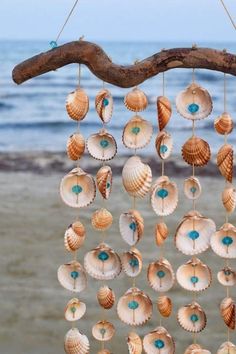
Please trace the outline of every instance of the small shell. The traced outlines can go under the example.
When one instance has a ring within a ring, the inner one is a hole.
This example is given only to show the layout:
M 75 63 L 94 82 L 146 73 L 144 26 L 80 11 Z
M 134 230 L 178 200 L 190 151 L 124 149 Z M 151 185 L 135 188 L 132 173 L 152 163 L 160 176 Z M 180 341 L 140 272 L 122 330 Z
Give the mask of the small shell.
M 76 208 L 80 208 L 85 207 L 92 203 L 95 198 L 96 194 L 96 186 L 93 177 L 85 172 L 80 168 L 76 168 L 71 171 L 61 180 L 60 189 L 60 193 L 61 197 L 65 204 L 71 207 Z
M 162 160 L 166 160 L 170 155 L 173 149 L 173 140 L 170 134 L 165 131 L 160 131 L 156 138 L 155 145 L 157 153 Z
M 127 148 L 134 149 L 139 149 L 144 147 L 149 144 L 150 141 L 153 133 L 153 128 L 150 122 L 136 115 L 128 121 L 124 128 L 122 137 L 123 143 Z
M 140 273 L 142 269 L 142 256 L 139 250 L 133 247 L 129 250 L 131 251 L 124 252 L 122 256 L 121 257 L 122 264 L 122 268 L 126 274 L 127 275 L 131 277 L 135 277 L 140 274 Z
M 184 354 L 192 354 L 194 350 L 198 349 L 202 349 L 200 345 L 198 344 L 192 344 L 185 350 Z
M 86 274 L 82 266 L 79 262 L 75 261 L 70 262 L 70 263 L 62 265 L 58 268 L 58 278 L 59 282 L 64 288 L 73 292 L 80 292 L 84 290 L 86 288 L 87 284 L 87 279 Z
M 163 258 L 155 262 L 150 263 L 148 267 L 147 273 L 147 277 L 149 284 L 155 291 L 162 292 L 166 292 L 170 290 L 173 286 L 174 285 L 175 277 L 173 269 L 171 265 L 167 259 Z
M 170 298 L 164 295 L 163 296 L 159 296 L 157 300 L 157 306 L 159 313 L 160 311 L 161 316 L 165 317 L 169 317 L 170 316 L 172 312 L 173 306 L 172 302 Z
M 235 209 L 236 205 L 236 189 L 232 185 L 227 185 L 222 193 L 222 201 L 225 208 L 228 213 L 232 213 Z
M 102 209 L 97 210 L 92 214 L 91 221 L 93 228 L 97 230 L 102 231 L 109 229 L 111 226 L 113 221 L 113 217 L 111 213 L 106 209 L 104 208 L 100 208 Z
M 97 95 L 95 99 L 95 105 L 97 113 L 101 119 L 103 123 L 108 123 L 111 119 L 113 111 L 113 99 L 111 93 L 106 89 L 102 89 Z
M 234 123 L 231 116 L 226 112 L 225 111 L 222 115 L 215 119 L 214 123 L 214 127 L 217 132 L 222 135 L 229 134 L 232 132 L 234 125 Z
M 113 354 L 109 351 L 111 350 L 105 349 L 100 350 L 97 354 Z
M 190 304 L 180 308 L 178 311 L 177 319 L 181 327 L 185 330 L 189 332 L 197 333 L 202 331 L 205 328 L 207 320 L 205 312 L 203 310 L 200 305 L 196 302 L 193 302 Z
M 200 138 L 195 136 L 193 136 L 187 140 L 182 147 L 182 156 L 184 160 L 184 161 L 190 165 L 198 166 L 202 166 L 206 165 L 209 161 L 211 157 L 211 152 L 209 144 L 207 142 Z
M 67 154 L 69 158 L 70 159 L 74 161 L 80 159 L 83 154 L 85 150 L 85 140 L 82 134 L 78 133 L 74 133 L 74 134 L 70 136 L 67 142 Z
M 68 303 L 65 309 L 65 319 L 68 321 L 76 321 L 82 318 L 84 315 L 86 311 L 86 304 L 82 302 L 78 299 L 76 298 L 72 298 Z
M 235 286 L 236 282 L 236 272 L 232 269 L 229 267 L 224 267 L 222 270 L 217 273 L 217 276 L 219 283 L 226 287 L 231 286 Z
M 157 105 L 158 117 L 159 129 L 160 131 L 163 130 L 168 123 L 170 119 L 172 112 L 172 110 L 171 103 L 167 97 L 163 96 L 159 96 L 157 99 Z
M 110 166 L 102 166 L 98 171 L 96 176 L 97 186 L 101 194 L 104 199 L 108 199 L 110 195 L 112 187 L 112 171 Z
M 99 280 L 112 280 L 120 274 L 121 270 L 121 262 L 119 256 L 106 244 L 102 243 L 97 247 L 86 254 L 84 258 L 84 266 L 87 273 L 92 277 Z
M 142 354 L 143 345 L 142 344 L 142 340 L 135 332 L 131 332 L 128 334 L 127 341 L 127 342 L 129 354 Z
M 233 225 L 229 223 L 225 223 L 220 229 L 220 230 L 214 233 L 211 238 L 211 246 L 213 251 L 219 256 L 223 258 L 232 258 L 230 259 L 236 258 L 236 229 Z
M 87 336 L 84 335 L 80 333 L 80 331 L 76 328 L 71 328 L 67 333 L 64 340 L 64 348 L 66 353 L 69 354 L 89 354 L 90 348 L 89 340 L 88 340 Z
M 157 246 L 162 246 L 164 242 L 168 236 L 169 233 L 167 225 L 163 222 L 156 224 L 155 229 L 155 238 Z
M 228 297 L 227 297 L 223 299 L 220 305 L 220 312 L 223 319 L 227 327 L 228 327 L 233 330 L 235 330 L 236 311 L 236 306 L 232 298 Z
M 125 242 L 127 242 L 130 246 L 134 246 L 141 238 L 143 234 L 144 230 L 144 222 L 143 218 L 140 213 L 136 210 L 130 210 L 126 213 L 122 213 L 120 216 L 119 223 L 119 227 L 121 235 Z
M 79 88 L 72 92 L 67 96 L 66 105 L 67 112 L 70 117 L 74 120 L 80 121 L 84 119 L 89 109 L 89 99 L 85 91 L 80 88 Z
M 233 157 L 234 153 L 233 148 L 230 144 L 224 144 L 220 149 L 217 154 L 217 164 L 222 176 L 226 178 L 226 180 L 232 183 L 233 175 Z
M 87 149 L 90 155 L 97 160 L 106 161 L 113 159 L 117 153 L 117 144 L 115 139 L 112 135 L 108 133 L 106 129 L 101 129 L 99 132 L 91 135 L 88 137 L 86 145 L 87 145 Z
M 115 302 L 115 294 L 113 290 L 106 285 L 105 285 L 101 287 L 100 288 L 97 293 L 97 298 L 100 306 L 105 309 L 111 309 L 113 306 Z
M 143 341 L 143 345 L 145 353 L 150 354 L 161 354 L 159 353 L 168 354 L 174 354 L 175 352 L 175 344 L 173 339 L 166 329 L 160 326 L 146 335 L 144 337 Z
M 85 229 L 83 225 L 80 221 L 77 221 L 70 225 L 69 228 L 66 230 L 64 238 L 64 243 L 65 247 L 69 252 L 73 252 L 77 250 L 83 245 L 85 238 Z
M 140 89 L 136 87 L 126 95 L 124 99 L 124 103 L 127 109 L 128 109 L 135 112 L 139 112 L 145 110 L 148 104 L 148 100 L 144 92 L 140 90 Z
M 167 176 L 162 176 L 157 179 L 152 187 L 151 192 L 151 204 L 154 211 L 158 216 L 166 216 L 172 214 L 176 208 L 178 203 L 178 190 L 176 185 L 173 181 L 172 183 Z
M 198 178 L 194 176 L 192 176 L 188 178 L 184 181 L 184 190 L 185 196 L 191 200 L 195 200 L 198 199 L 201 194 L 201 185 Z
M 143 325 L 151 318 L 152 314 L 152 302 L 148 295 L 143 292 L 137 288 L 131 288 L 118 300 L 117 310 L 118 316 L 122 322 L 128 325 L 135 326 Z
M 212 100 L 210 95 L 208 91 L 195 83 L 190 84 L 185 90 L 179 93 L 176 98 L 176 104 L 177 110 L 181 116 L 187 119 L 194 120 L 198 120 L 203 119 L 210 115 L 212 111 Z
M 192 352 L 192 354 L 210 354 L 212 353 L 208 350 L 204 349 L 200 348 L 202 349 L 194 349 Z
M 236 354 L 236 347 L 233 343 L 229 342 L 224 342 L 220 347 L 217 352 L 217 354 Z
M 105 320 L 101 321 L 100 321 L 95 324 L 92 329 L 92 334 L 95 339 L 102 342 L 111 340 L 115 333 L 115 328 L 113 324 Z

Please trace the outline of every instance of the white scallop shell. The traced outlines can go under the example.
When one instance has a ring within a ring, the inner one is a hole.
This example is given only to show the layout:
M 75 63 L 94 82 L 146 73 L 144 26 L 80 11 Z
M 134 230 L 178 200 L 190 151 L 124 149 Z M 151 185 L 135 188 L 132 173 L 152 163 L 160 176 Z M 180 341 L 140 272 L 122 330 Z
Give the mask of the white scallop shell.
M 128 121 L 124 128 L 122 137 L 123 143 L 127 148 L 134 149 L 139 149 L 145 147 L 151 140 L 152 135 L 153 133 L 153 129 L 152 124 L 148 121 L 139 116 L 136 115 Z
M 172 337 L 164 327 L 160 326 L 146 335 L 144 337 L 143 341 L 143 345 L 145 353 L 150 354 L 161 354 L 159 353 L 166 354 L 174 354 L 175 352 L 175 345 L 174 341 Z
M 108 123 L 111 119 L 113 111 L 113 99 L 111 93 L 106 89 L 102 89 L 97 95 L 95 99 L 95 106 L 97 113 L 101 119 L 103 123 Z
M 233 225 L 229 223 L 225 223 L 220 229 L 221 230 L 217 231 L 212 235 L 211 240 L 211 246 L 213 251 L 219 256 L 223 258 L 236 258 L 236 229 Z
M 190 304 L 180 308 L 178 311 L 177 319 L 181 327 L 185 330 L 189 332 L 197 333 L 202 331 L 205 327 L 207 321 L 205 312 L 203 310 L 199 304 L 195 302 L 193 302 Z
M 135 332 L 131 332 L 128 334 L 127 341 L 127 342 L 129 354 L 142 354 L 143 344 L 142 345 L 142 340 Z
M 93 134 L 89 136 L 86 143 L 87 145 L 87 149 L 90 155 L 97 160 L 106 161 L 113 159 L 117 153 L 117 144 L 115 139 L 112 135 L 108 133 L 106 129 L 102 129 L 97 133 Z
M 217 276 L 219 283 L 226 287 L 231 286 L 235 286 L 236 284 L 236 272 L 231 268 L 227 266 L 222 269 L 222 270 L 217 273 Z
M 155 145 L 157 153 L 162 160 L 166 160 L 171 154 L 173 149 L 173 140 L 171 135 L 165 131 L 160 131 L 157 136 L 156 138 Z
M 111 340 L 115 333 L 115 328 L 113 324 L 105 320 L 101 321 L 100 321 L 95 324 L 92 329 L 92 334 L 95 339 L 99 341 L 103 341 L 103 342 Z
M 86 274 L 82 266 L 79 262 L 75 261 L 65 264 L 61 265 L 58 269 L 58 279 L 60 283 L 64 288 L 73 292 L 80 292 L 84 290 L 86 288 L 87 284 L 87 279 Z
M 78 299 L 76 298 L 72 298 L 68 303 L 65 309 L 65 319 L 68 321 L 72 321 L 70 322 L 76 321 L 82 318 L 84 315 L 86 311 L 86 304 L 82 302 Z
M 167 176 L 162 176 L 157 179 L 152 187 L 151 192 L 151 204 L 154 211 L 158 216 L 166 216 L 172 214 L 176 208 L 178 203 L 178 190 L 176 185 L 173 181 L 172 183 Z
M 89 354 L 90 350 L 90 346 L 89 341 L 86 335 L 84 335 L 76 328 L 71 328 L 67 333 L 64 340 L 64 344 L 65 352 L 68 354 Z
M 170 290 L 173 286 L 174 285 L 175 277 L 173 269 L 170 263 L 167 259 L 163 258 L 159 260 L 151 263 L 150 263 L 148 267 L 147 273 L 147 277 L 149 284 L 155 291 L 162 292 L 166 292 Z
M 135 277 L 140 274 L 140 273 L 142 269 L 142 257 L 141 252 L 137 249 L 133 247 L 128 251 L 123 253 L 121 257 L 122 264 L 122 268 L 126 274 L 127 275 L 131 277 Z
M 126 242 L 131 246 L 133 246 L 139 241 L 143 234 L 144 228 L 144 221 L 140 213 L 136 210 L 129 210 L 129 211 L 120 215 L 119 224 L 120 231 L 121 235 L 125 242 Z
M 224 342 L 220 347 L 217 352 L 217 354 L 236 354 L 236 346 L 231 342 Z
M 200 182 L 198 178 L 194 176 L 192 176 L 184 180 L 184 192 L 186 197 L 191 200 L 195 200 L 199 198 L 201 194 L 201 186 Z

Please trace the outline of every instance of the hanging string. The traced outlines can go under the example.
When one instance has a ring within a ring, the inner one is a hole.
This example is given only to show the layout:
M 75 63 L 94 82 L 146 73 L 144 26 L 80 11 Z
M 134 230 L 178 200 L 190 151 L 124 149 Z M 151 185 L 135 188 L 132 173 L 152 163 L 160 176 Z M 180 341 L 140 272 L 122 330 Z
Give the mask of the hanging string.
M 66 19 L 65 22 L 64 22 L 62 27 L 57 36 L 55 41 L 56 43 L 56 45 L 64 29 L 73 13 L 77 5 L 79 0 L 76 0 Z
M 220 0 L 221 3 L 224 8 L 224 9 L 230 20 L 235 30 L 236 30 L 236 25 L 234 21 L 232 16 L 229 11 L 228 8 L 227 8 L 225 3 L 224 0 Z

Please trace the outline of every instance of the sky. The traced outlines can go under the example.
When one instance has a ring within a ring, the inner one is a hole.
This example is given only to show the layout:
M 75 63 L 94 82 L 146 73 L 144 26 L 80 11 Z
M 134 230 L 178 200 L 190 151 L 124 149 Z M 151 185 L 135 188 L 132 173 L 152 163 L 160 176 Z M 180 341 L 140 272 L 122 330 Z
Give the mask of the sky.
M 77 39 L 83 34 L 86 40 L 115 41 L 128 41 L 132 40 L 141 41 L 189 41 L 193 42 L 204 41 L 236 41 L 236 32 L 229 20 L 219 0 L 111 0 L 80 0 L 77 7 L 61 38 L 62 42 L 69 39 Z M 75 0 L 0 0 L 0 39 L 35 39 L 54 40 Z M 226 3 L 236 22 L 236 0 L 225 0 Z

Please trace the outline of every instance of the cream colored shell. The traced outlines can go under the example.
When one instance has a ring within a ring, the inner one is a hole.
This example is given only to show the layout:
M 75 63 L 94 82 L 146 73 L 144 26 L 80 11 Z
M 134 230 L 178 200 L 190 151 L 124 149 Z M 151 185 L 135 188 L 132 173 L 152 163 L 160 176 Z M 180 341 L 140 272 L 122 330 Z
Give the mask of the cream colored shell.
M 94 158 L 98 160 L 105 161 L 107 161 L 113 159 L 117 153 L 117 144 L 115 139 L 112 135 L 108 133 L 106 129 L 102 129 L 97 133 L 93 134 L 89 136 L 86 143 L 89 154 Z
M 185 330 L 189 332 L 197 333 L 200 332 L 205 328 L 207 320 L 206 315 L 202 308 L 201 307 L 198 303 L 193 301 L 192 303 L 183 307 L 182 307 L 178 310 L 177 319 L 181 327 Z
M 113 354 L 109 351 L 111 350 L 105 349 L 103 349 L 98 352 L 96 353 L 99 354 Z
M 134 246 L 141 238 L 143 234 L 144 230 L 144 222 L 143 218 L 140 213 L 136 210 L 129 210 L 129 211 L 120 215 L 119 223 L 119 227 L 121 235 L 125 242 L 127 242 L 130 246 Z
M 160 131 L 163 130 L 168 123 L 170 119 L 172 112 L 172 110 L 171 103 L 167 97 L 163 96 L 159 96 L 157 99 L 157 105 L 158 119 L 159 129 Z
M 204 349 L 194 349 L 192 352 L 192 354 L 210 354 L 212 353 L 208 350 Z
M 202 166 L 206 165 L 209 161 L 211 157 L 211 152 L 209 144 L 204 140 L 198 137 L 194 136 L 193 136 L 187 140 L 182 147 L 182 156 L 185 162 L 190 165 L 198 166 Z
M 111 309 L 113 306 L 115 302 L 115 294 L 113 290 L 106 285 L 100 287 L 97 293 L 97 299 L 99 303 L 100 306 L 105 309 Z
M 86 311 L 86 304 L 82 302 L 78 299 L 76 298 L 72 298 L 68 303 L 65 309 L 65 319 L 70 322 L 77 321 L 83 317 Z
M 220 347 L 217 352 L 217 354 L 236 354 L 236 346 L 231 342 L 224 342 Z
M 192 344 L 189 346 L 188 347 L 185 351 L 184 354 L 192 354 L 193 352 L 193 350 L 200 349 L 202 349 L 200 345 L 198 344 Z
M 220 229 L 221 230 L 217 231 L 212 235 L 211 240 L 211 246 L 213 251 L 219 256 L 223 258 L 236 258 L 236 227 L 229 223 L 225 223 Z
M 110 166 L 102 166 L 98 171 L 96 175 L 96 177 L 97 187 L 101 194 L 104 199 L 108 199 L 110 195 L 112 188 L 112 171 Z
M 222 270 L 217 273 L 217 277 L 220 284 L 227 287 L 231 286 L 235 286 L 236 284 L 236 272 L 231 268 L 227 266 L 222 269 Z
M 234 127 L 234 123 L 232 119 L 232 118 L 229 113 L 225 112 L 217 118 L 215 119 L 214 124 L 215 129 L 218 133 L 222 135 L 229 134 L 231 133 Z
M 184 180 L 184 192 L 186 197 L 191 200 L 195 200 L 199 198 L 201 194 L 201 190 L 202 191 L 200 182 L 198 178 L 194 176 L 192 176 Z
M 72 262 L 62 265 L 58 268 L 58 279 L 60 283 L 64 288 L 73 292 L 80 292 L 84 290 L 86 288 L 87 284 L 87 279 L 86 274 L 82 266 L 79 262 L 75 261 L 72 261 Z
M 124 128 L 122 137 L 123 143 L 127 148 L 134 149 L 138 149 L 143 148 L 147 145 L 148 145 L 151 140 L 153 132 L 153 128 L 151 123 L 141 117 L 136 115 L 128 121 Z
M 166 239 L 167 239 L 169 232 L 167 225 L 163 222 L 159 223 L 157 223 L 155 227 L 155 238 L 157 246 L 162 246 Z
M 159 216 L 166 216 L 172 214 L 176 208 L 178 203 L 178 190 L 176 185 L 173 181 L 172 183 L 167 176 L 160 176 L 155 182 L 152 187 L 151 192 L 150 199 L 151 197 L 151 205 L 155 213 Z
M 83 244 L 85 239 L 85 235 L 86 233 L 84 225 L 79 221 L 77 221 L 68 227 L 68 228 L 65 233 L 64 239 L 64 243 L 65 247 L 69 252 L 73 252 L 79 249 Z
M 113 220 L 113 216 L 112 215 L 107 209 L 103 208 L 97 210 L 92 214 L 91 221 L 93 228 L 100 231 L 104 231 L 110 228 L 112 224 Z
M 172 312 L 173 307 L 172 300 L 168 297 L 164 295 L 160 296 L 159 296 L 157 300 L 157 308 L 161 315 L 161 316 L 166 317 L 170 317 L 170 316 Z
M 222 193 L 222 202 L 225 208 L 228 213 L 232 213 L 235 209 L 236 205 L 236 190 L 234 186 L 230 184 L 226 186 Z
M 73 133 L 69 138 L 67 142 L 67 154 L 70 159 L 74 161 L 75 161 L 81 158 L 85 150 L 85 140 L 82 134 L 78 133 Z
M 164 327 L 160 326 L 155 329 L 144 336 L 143 343 L 143 345 L 145 353 L 150 354 L 161 354 L 159 353 L 168 354 L 174 354 L 175 352 L 175 344 L 173 339 L 166 329 Z
M 72 92 L 67 96 L 66 103 L 66 109 L 69 116 L 74 120 L 80 121 L 84 119 L 89 109 L 89 99 L 85 91 L 80 88 L 79 88 Z
M 133 247 L 128 251 L 123 253 L 121 257 L 122 264 L 122 268 L 126 275 L 131 277 L 135 277 L 140 274 L 140 273 L 142 269 L 142 257 L 141 253 L 137 248 Z
M 173 148 L 173 140 L 170 134 L 165 131 L 160 131 L 157 136 L 156 138 L 155 145 L 158 156 L 163 160 L 166 160 L 171 155 Z
M 233 164 L 234 152 L 233 147 L 229 144 L 224 144 L 219 150 L 217 154 L 217 164 L 221 174 L 222 174 L 222 176 L 226 178 L 226 180 L 232 183 L 233 175 Z
M 129 354 L 142 354 L 143 345 L 142 344 L 142 340 L 135 332 L 131 332 L 128 334 L 127 341 L 127 342 Z
M 135 112 L 139 112 L 145 110 L 148 104 L 148 100 L 147 97 L 144 92 L 139 89 L 140 88 L 135 87 L 132 91 L 128 92 L 124 99 L 124 103 L 127 109 L 128 109 Z
M 76 328 L 71 328 L 67 333 L 64 340 L 64 348 L 66 353 L 69 354 L 89 354 L 90 352 L 90 346 L 89 341 L 86 335 L 84 335 Z
M 175 277 L 173 269 L 170 263 L 167 259 L 163 258 L 159 260 L 151 263 L 150 263 L 148 267 L 147 273 L 147 277 L 149 284 L 155 291 L 160 292 L 166 292 L 170 290 L 173 286 L 174 285 Z
M 236 312 L 236 306 L 234 301 L 231 297 L 227 297 L 223 299 L 220 305 L 220 312 L 223 319 L 227 327 L 228 327 L 232 330 L 235 330 Z
M 113 99 L 111 94 L 108 89 L 103 89 L 96 95 L 95 102 L 95 106 L 97 113 L 101 119 L 103 123 L 108 123 L 111 119 L 113 111 Z
M 115 328 L 113 324 L 105 320 L 103 320 L 98 322 L 93 326 L 92 330 L 92 334 L 95 339 L 103 342 L 111 340 L 115 333 Z

